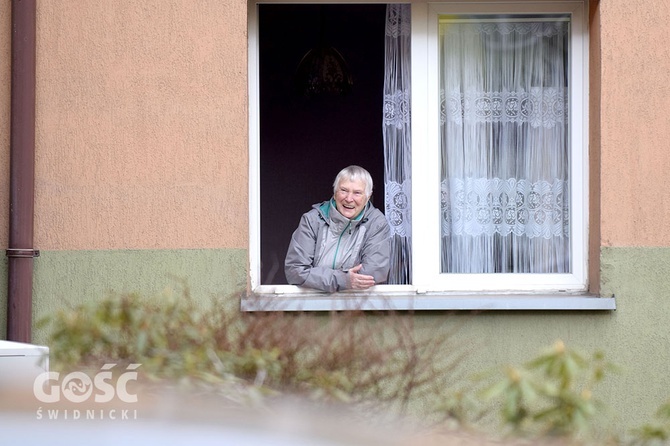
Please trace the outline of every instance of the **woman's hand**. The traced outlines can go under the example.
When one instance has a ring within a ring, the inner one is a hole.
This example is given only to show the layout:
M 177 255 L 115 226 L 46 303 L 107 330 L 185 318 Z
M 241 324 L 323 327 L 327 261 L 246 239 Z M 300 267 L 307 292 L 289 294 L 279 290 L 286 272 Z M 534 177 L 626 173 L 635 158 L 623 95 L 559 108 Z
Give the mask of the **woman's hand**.
M 348 273 L 351 289 L 360 290 L 367 289 L 375 285 L 375 281 L 373 276 L 362 274 L 358 274 L 362 267 L 362 263 L 353 268 L 349 269 Z

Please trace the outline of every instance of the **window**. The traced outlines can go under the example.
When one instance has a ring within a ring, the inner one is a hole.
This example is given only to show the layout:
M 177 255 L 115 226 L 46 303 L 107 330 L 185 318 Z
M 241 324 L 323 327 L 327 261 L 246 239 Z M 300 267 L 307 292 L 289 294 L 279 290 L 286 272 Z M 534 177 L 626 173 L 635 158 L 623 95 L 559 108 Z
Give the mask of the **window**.
M 384 135 L 384 150 L 366 148 L 360 156 L 374 165 L 375 190 L 383 193 L 374 204 L 385 211 L 398 239 L 404 237 L 408 244 L 406 251 L 396 250 L 398 273 L 392 284 L 379 285 L 369 292 L 319 296 L 319 302 L 343 301 L 359 295 L 385 296 L 410 308 L 421 298 L 425 308 L 509 308 L 516 296 L 544 297 L 566 295 L 561 304 L 520 302 L 518 308 L 612 308 L 613 303 L 587 303 L 588 186 L 587 63 L 588 34 L 585 2 L 470 2 L 418 3 L 404 6 L 411 17 L 404 75 L 411 84 L 409 91 L 388 91 L 389 69 L 376 65 L 390 46 L 380 47 L 381 36 L 357 35 L 358 45 L 371 44 L 371 53 L 381 52 L 380 57 L 366 56 L 368 74 L 381 80 L 371 85 L 381 93 L 356 107 L 366 126 L 396 125 L 403 116 L 409 119 L 406 134 Z M 263 129 L 272 124 L 263 119 L 264 75 L 263 14 L 278 21 L 282 8 L 294 8 L 289 15 L 295 16 L 317 5 L 295 4 L 259 5 L 252 1 L 249 8 L 250 124 L 250 240 L 251 286 L 256 296 L 283 294 L 282 299 L 319 293 L 266 278 L 268 268 L 261 269 L 264 248 L 262 187 L 277 188 L 276 181 L 266 184 L 262 172 L 280 169 L 278 154 L 265 156 L 265 147 L 272 138 Z M 366 11 L 361 26 L 368 32 L 384 32 L 375 18 L 387 4 L 349 4 L 343 15 L 351 22 L 337 32 L 356 35 L 358 11 Z M 398 139 L 406 138 L 408 152 L 400 157 L 406 165 L 406 178 L 400 178 L 388 165 L 389 138 L 397 153 Z M 337 164 L 328 178 L 318 178 L 327 194 L 334 174 L 346 164 Z M 296 177 L 290 166 L 284 166 L 289 179 L 285 185 L 289 190 Z M 297 209 L 289 225 L 292 232 L 305 205 Z M 277 269 L 283 271 L 283 254 L 276 256 Z M 335 19 L 338 10 L 326 11 L 326 19 Z M 396 65 L 392 78 L 398 80 L 401 69 Z M 272 160 L 272 167 L 262 168 L 263 160 Z M 378 106 L 378 112 L 363 111 Z M 341 103 L 330 103 L 330 111 Z M 326 156 L 327 150 L 313 157 Z
M 415 188 L 424 192 L 414 207 L 414 221 L 426 222 L 424 229 L 414 236 L 415 252 L 423 253 L 415 263 L 414 283 L 428 291 L 447 290 L 477 291 L 500 290 L 531 291 L 584 291 L 587 285 L 586 232 L 588 194 L 586 177 L 588 172 L 586 118 L 586 34 L 583 3 L 529 3 L 472 5 L 454 4 L 431 5 L 425 9 L 425 18 L 413 18 L 414 39 L 413 73 L 425 70 L 426 84 L 413 83 L 413 132 L 426 136 L 424 142 L 413 141 L 414 155 L 422 144 L 433 149 L 413 158 L 414 169 L 423 175 L 413 175 Z M 424 119 L 416 119 L 418 110 L 427 110 Z M 426 35 L 425 42 L 416 42 L 418 35 Z M 425 22 L 425 31 L 416 30 Z

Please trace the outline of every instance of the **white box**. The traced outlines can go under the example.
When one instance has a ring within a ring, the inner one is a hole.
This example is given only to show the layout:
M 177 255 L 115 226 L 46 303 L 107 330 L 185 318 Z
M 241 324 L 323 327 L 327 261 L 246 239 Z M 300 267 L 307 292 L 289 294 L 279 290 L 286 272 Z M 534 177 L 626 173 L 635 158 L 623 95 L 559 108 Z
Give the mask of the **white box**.
M 0 391 L 9 392 L 13 394 L 23 394 L 28 392 L 28 395 L 33 395 L 33 386 L 35 379 L 42 373 L 49 371 L 49 347 L 11 341 L 0 340 Z

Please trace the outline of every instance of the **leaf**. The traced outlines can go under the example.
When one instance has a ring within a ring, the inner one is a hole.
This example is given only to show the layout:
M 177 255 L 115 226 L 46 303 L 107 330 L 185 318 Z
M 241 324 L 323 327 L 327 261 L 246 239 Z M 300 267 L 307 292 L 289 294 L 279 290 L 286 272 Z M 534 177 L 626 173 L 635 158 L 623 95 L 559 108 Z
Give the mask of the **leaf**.
M 657 410 L 656 415 L 657 417 L 662 418 L 670 419 L 670 402 L 668 402 L 664 404 Z
M 482 397 L 485 399 L 491 399 L 496 398 L 503 394 L 506 391 L 510 384 L 507 380 L 502 380 L 486 389 L 482 393 Z

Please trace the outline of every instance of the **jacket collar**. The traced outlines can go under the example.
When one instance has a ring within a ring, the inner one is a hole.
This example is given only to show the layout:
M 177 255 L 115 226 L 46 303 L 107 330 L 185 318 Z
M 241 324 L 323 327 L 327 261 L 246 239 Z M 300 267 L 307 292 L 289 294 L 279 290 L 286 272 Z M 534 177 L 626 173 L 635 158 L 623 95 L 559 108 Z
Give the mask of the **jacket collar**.
M 337 210 L 335 201 L 331 198 L 329 201 L 325 201 L 314 206 L 319 212 L 322 217 L 328 224 L 337 226 L 342 225 L 343 227 L 351 222 L 353 228 L 354 227 L 367 220 L 366 215 L 372 204 L 368 201 L 363 209 L 354 219 L 350 220 L 345 217 Z

